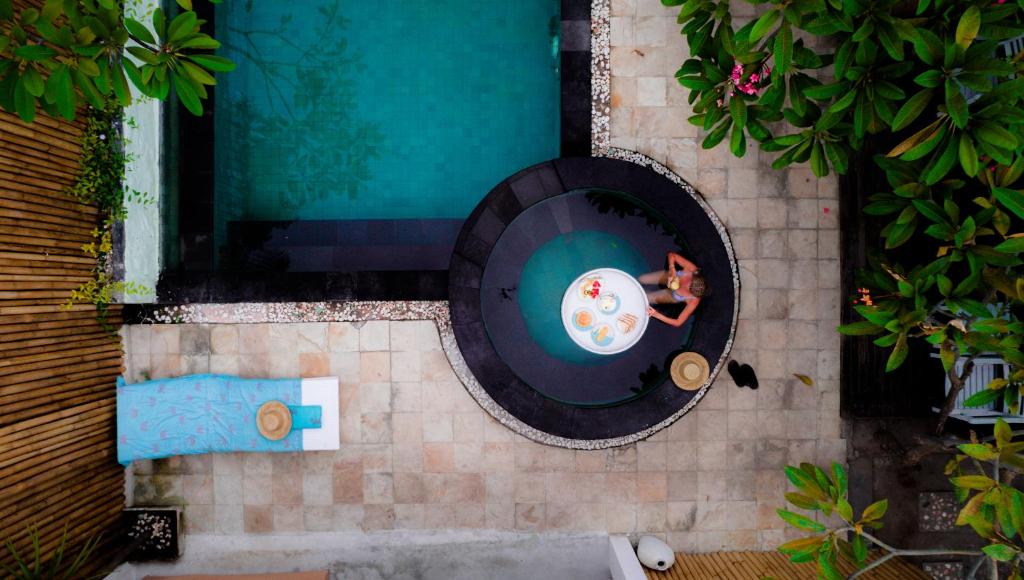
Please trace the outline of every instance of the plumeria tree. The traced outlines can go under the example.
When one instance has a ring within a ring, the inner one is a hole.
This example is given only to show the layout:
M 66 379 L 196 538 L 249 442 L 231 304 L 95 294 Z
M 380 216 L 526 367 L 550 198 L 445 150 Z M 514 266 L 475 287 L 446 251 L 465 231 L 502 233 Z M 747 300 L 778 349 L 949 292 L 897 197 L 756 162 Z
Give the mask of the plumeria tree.
M 114 99 L 124 106 L 132 101 L 131 85 L 144 96 L 166 99 L 172 88 L 186 108 L 196 114 L 202 113 L 202 101 L 207 95 L 206 87 L 216 84 L 213 74 L 232 70 L 235 65 L 229 60 L 211 53 L 221 45 L 200 29 L 204 23 L 192 9 L 192 0 L 177 0 L 183 11 L 170 21 L 160 8 L 155 9 L 148 25 L 125 15 L 122 0 L 44 0 L 40 8 L 30 7 L 15 12 L 11 0 L 0 0 L 0 106 L 28 123 L 34 119 L 38 106 L 51 115 L 73 120 L 81 103 L 87 103 L 98 110 L 104 109 L 106 99 Z
M 146 292 L 143 287 L 117 280 L 111 272 L 109 254 L 112 248 L 112 224 L 125 218 L 125 199 L 148 199 L 144 192 L 131 191 L 123 187 L 127 158 L 118 129 L 123 120 L 123 108 L 133 101 L 133 92 L 164 101 L 173 92 L 191 113 L 201 115 L 208 88 L 216 84 L 214 74 L 234 70 L 235 63 L 213 53 L 221 44 L 202 31 L 204 23 L 193 9 L 192 0 L 176 0 L 181 11 L 171 19 L 158 7 L 143 17 L 139 12 L 142 0 L 40 0 L 16 12 L 12 0 L 0 0 L 0 107 L 27 122 L 33 122 L 39 109 L 50 115 L 72 120 L 85 111 L 81 164 L 77 181 L 66 193 L 101 209 L 101 222 L 93 232 L 94 241 L 83 245 L 83 252 L 97 260 L 92 279 L 72 291 L 66 307 L 78 302 L 94 302 L 101 324 L 105 325 L 107 306 L 120 295 Z M 215 5 L 223 0 L 208 0 Z
M 856 310 L 861 320 L 839 328 L 845 334 L 875 336 L 875 345 L 891 349 L 886 370 L 898 368 L 908 356 L 910 340 L 925 339 L 937 348 L 951 385 L 936 431 L 941 432 L 979 353 L 994 353 L 1010 363 L 1012 371 L 969 402 L 981 405 L 1000 400 L 1015 413 L 1024 390 L 1024 325 L 1020 318 L 1024 289 L 1021 254 L 1024 249 L 1024 194 L 1021 190 L 1024 171 L 1024 0 L 748 0 L 757 6 L 758 17 L 742 20 L 733 16 L 729 0 L 662 0 L 663 4 L 680 7 L 679 19 L 691 56 L 677 71 L 677 79 L 688 91 L 693 113 L 689 120 L 704 130 L 703 148 L 726 142 L 734 155 L 743 156 L 752 141 L 774 157 L 774 169 L 807 162 L 817 177 L 850 171 L 852 157 L 867 150 L 884 150 L 873 162 L 885 176 L 889 187 L 873 196 L 863 212 L 878 219 L 882 238 L 867 268 L 860 274 Z
M 973 436 L 971 442 L 958 445 L 945 470 L 958 500 L 963 504 L 956 521 L 957 526 L 970 526 L 983 540 L 984 546 L 978 550 L 962 548 L 903 549 L 892 546 L 876 537 L 875 531 L 883 526 L 883 519 L 888 509 L 888 501 L 884 499 L 869 505 L 857 516 L 849 501 L 846 472 L 840 464 L 833 464 L 829 473 L 810 463 L 785 468 L 786 476 L 797 490 L 786 494 L 786 500 L 796 508 L 811 512 L 812 518 L 786 509 L 778 509 L 779 516 L 792 527 L 812 534 L 787 542 L 778 548 L 794 562 L 816 562 L 820 576 L 829 579 L 841 578 L 839 561 L 844 560 L 856 571 L 849 578 L 857 577 L 897 556 L 960 556 L 973 558 L 968 578 L 973 578 L 983 566 L 988 565 L 991 577 L 998 578 L 998 565 L 1010 572 L 1011 580 L 1024 580 L 1024 494 L 1013 485 L 1024 469 L 1024 442 L 1012 442 L 1013 433 L 1006 422 L 999 420 L 995 427 L 994 436 L 982 441 Z M 875 558 L 869 558 L 870 549 L 880 552 Z

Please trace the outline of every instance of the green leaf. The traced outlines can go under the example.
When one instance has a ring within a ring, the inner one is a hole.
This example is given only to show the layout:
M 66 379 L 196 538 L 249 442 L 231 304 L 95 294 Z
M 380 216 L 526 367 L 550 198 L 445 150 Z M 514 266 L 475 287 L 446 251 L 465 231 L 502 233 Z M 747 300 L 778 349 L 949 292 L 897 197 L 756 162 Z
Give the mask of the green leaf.
M 190 55 L 186 58 L 209 70 L 216 72 L 229 72 L 235 70 L 236 64 L 232 61 L 223 57 L 212 55 L 200 55 Z
M 197 116 L 202 115 L 203 109 L 201 101 L 196 91 L 187 79 L 176 73 L 173 74 L 175 92 L 184 106 L 193 114 Z
M 823 540 L 821 537 L 806 537 L 789 541 L 779 546 L 778 549 L 781 553 L 788 554 L 798 552 L 802 552 L 810 549 L 814 552 L 817 552 L 818 548 L 821 544 Z
M 995 538 L 995 533 L 992 524 L 979 514 L 964 517 L 964 521 L 970 525 L 978 535 L 984 538 Z
M 792 64 L 793 52 L 793 38 L 792 31 L 788 23 L 783 23 L 780 27 L 775 39 L 774 54 L 776 68 L 782 73 L 789 72 Z
M 958 445 L 958 449 L 970 457 L 984 461 L 988 461 L 993 459 L 998 455 L 990 446 L 982 444 L 962 444 Z
M 804 516 L 786 510 L 780 509 L 776 511 L 784 521 L 797 528 L 813 532 L 823 532 L 828 529 L 822 524 Z
M 851 547 L 858 564 L 863 564 L 866 560 L 868 554 L 866 543 L 862 535 L 858 534 L 855 534 L 851 543 Z
M 714 128 L 706 137 L 702 143 L 702 148 L 706 149 L 710 149 L 721 143 L 728 131 L 732 127 L 732 122 L 731 118 L 727 117 Z
M 875 335 L 880 333 L 883 329 L 878 325 L 872 322 L 865 320 L 838 326 L 836 330 L 841 334 L 849 336 Z
M 215 50 L 221 46 L 220 42 L 206 35 L 197 35 L 180 44 L 180 48 L 185 48 L 209 50 Z
M 903 223 L 896 222 L 892 223 L 886 234 L 885 249 L 892 249 L 900 246 L 907 242 L 913 234 L 916 228 L 917 219 L 912 219 L 911 221 Z
M 933 158 L 925 172 L 924 177 L 924 182 L 928 185 L 934 185 L 944 178 L 954 166 L 958 157 L 958 140 L 950 138 L 947 143 L 941 154 Z
M 995 250 L 1001 252 L 1011 254 L 1016 254 L 1024 252 L 1024 237 L 1009 238 L 995 247 Z
M 739 127 L 741 129 L 747 124 L 747 107 L 745 102 L 741 97 L 733 96 L 729 101 L 729 110 L 735 126 Z
M 853 509 L 849 502 L 844 498 L 841 497 L 837 502 L 836 507 L 837 512 L 846 522 L 853 522 Z
M 122 106 L 128 106 L 131 101 L 131 92 L 125 74 L 123 67 L 114 65 L 112 69 L 112 75 L 111 84 L 115 95 Z
M 950 478 L 951 483 L 956 486 L 967 489 L 980 490 L 988 490 L 996 485 L 995 481 L 988 477 L 983 475 L 969 475 L 965 476 L 962 476 Z
M 930 200 L 914 199 L 911 202 L 918 211 L 923 215 L 934 222 L 939 223 L 947 223 L 946 215 L 936 203 Z
M 1024 220 L 1024 194 L 1016 190 L 1005 188 L 994 188 L 993 193 L 996 198 L 1002 205 L 1020 218 Z
M 73 120 L 75 113 L 76 97 L 71 80 L 71 76 L 70 71 L 67 65 L 62 65 L 52 72 L 47 82 L 47 87 L 54 96 L 56 105 L 59 112 L 66 120 Z
M 162 38 L 166 36 L 166 18 L 165 14 L 161 8 L 157 7 L 154 11 L 152 18 L 153 28 L 158 38 Z
M 952 119 L 957 128 L 962 129 L 966 128 L 969 117 L 968 106 L 964 96 L 955 82 L 951 79 L 947 79 L 945 85 L 945 100 L 947 111 Z
M 1004 419 L 998 419 L 994 428 L 994 434 L 996 439 L 997 447 L 1001 449 L 1001 448 L 1010 443 L 1013 435 L 1012 430 L 1008 423 Z
M 991 122 L 982 122 L 975 129 L 975 136 L 982 140 L 999 148 L 1012 150 L 1016 148 L 1018 144 L 1016 137 L 1004 128 Z
M 813 145 L 810 160 L 812 171 L 816 177 L 820 178 L 826 176 L 829 172 L 828 165 L 822 144 L 821 142 L 816 140 Z
M 933 95 L 933 89 L 923 89 L 911 97 L 899 110 L 893 119 L 892 130 L 897 131 L 904 129 L 912 123 L 925 109 L 929 103 Z
M 124 24 L 128 32 L 145 42 L 152 44 L 157 43 L 151 32 L 141 23 L 133 19 L 125 17 Z
M 961 49 L 966 50 L 977 36 L 982 21 L 980 9 L 977 6 L 972 4 L 967 9 L 961 17 L 956 29 L 955 36 L 955 42 Z
M 807 495 L 817 500 L 826 501 L 828 497 L 825 491 L 821 488 L 816 479 L 806 472 L 794 466 L 785 466 L 784 472 L 791 483 L 796 487 Z
M 830 106 L 826 109 L 830 113 L 838 113 L 850 107 L 854 102 L 859 92 L 852 90 L 850 90 Z
M 192 11 L 192 0 L 176 0 L 178 5 L 183 9 L 187 11 Z M 662 0 L 664 5 L 671 6 L 682 4 L 681 0 Z M 675 3 L 671 4 L 667 4 L 666 1 L 674 1 Z
M 907 337 L 905 332 L 901 332 L 899 337 L 890 355 L 887 360 L 885 372 L 890 372 L 901 366 L 908 355 L 909 349 L 907 343 Z
M 750 42 L 755 42 L 760 39 L 768 33 L 778 20 L 781 15 L 779 9 L 771 9 L 763 14 L 754 24 L 750 31 L 749 38 Z
M 987 555 L 995 560 L 1007 562 L 1013 560 L 1017 554 L 1017 550 L 1004 544 L 991 544 L 982 548 L 982 551 Z M 973 5 L 972 8 L 976 8 Z
M 36 100 L 25 87 L 24 75 L 15 82 L 14 89 L 14 105 L 20 119 L 26 123 L 34 121 L 36 106 Z
M 962 168 L 968 175 L 972 177 L 976 175 L 979 169 L 979 159 L 972 139 L 968 132 L 961 133 L 959 144 L 959 158 Z
M 45 89 L 45 85 L 42 77 L 38 71 L 32 67 L 25 68 L 25 70 L 21 78 L 28 93 L 34 97 L 41 97 L 43 94 Z
M 948 372 L 954 365 L 956 357 L 953 349 L 946 344 L 944 344 L 940 349 L 940 359 L 942 363 L 944 371 Z M 943 276 L 946 281 L 947 287 L 952 284 L 947 277 Z M 947 289 L 942 295 L 948 295 L 951 289 Z
M 888 499 L 883 499 L 868 506 L 864 511 L 862 515 L 862 520 L 867 521 L 876 521 L 882 518 L 886 513 L 888 506 Z
M 190 62 L 185 61 L 181 63 L 182 66 L 189 78 L 199 83 L 207 85 L 215 85 L 216 81 L 206 70 Z
M 52 48 L 42 45 L 24 45 L 14 49 L 14 55 L 19 58 L 28 61 L 36 62 L 43 61 L 54 57 L 58 54 Z
M 731 131 L 730 140 L 730 151 L 737 157 L 743 157 L 746 150 L 746 138 L 742 127 L 734 124 Z
M 818 501 L 803 494 L 792 492 L 788 492 L 783 495 L 787 500 L 798 508 L 810 510 L 816 510 L 820 509 Z
M 195 12 L 188 11 L 180 14 L 173 20 L 168 28 L 167 37 L 167 42 L 171 43 L 175 43 L 182 40 L 194 31 L 197 23 L 197 17 Z

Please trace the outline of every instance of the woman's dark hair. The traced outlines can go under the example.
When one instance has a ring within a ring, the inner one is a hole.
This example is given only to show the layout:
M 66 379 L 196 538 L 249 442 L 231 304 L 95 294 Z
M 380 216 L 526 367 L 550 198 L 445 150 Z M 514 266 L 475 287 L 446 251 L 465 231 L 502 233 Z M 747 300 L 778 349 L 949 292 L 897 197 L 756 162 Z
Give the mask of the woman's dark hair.
M 690 293 L 697 298 L 702 298 L 710 295 L 710 288 L 705 277 L 698 272 L 694 272 L 690 284 Z

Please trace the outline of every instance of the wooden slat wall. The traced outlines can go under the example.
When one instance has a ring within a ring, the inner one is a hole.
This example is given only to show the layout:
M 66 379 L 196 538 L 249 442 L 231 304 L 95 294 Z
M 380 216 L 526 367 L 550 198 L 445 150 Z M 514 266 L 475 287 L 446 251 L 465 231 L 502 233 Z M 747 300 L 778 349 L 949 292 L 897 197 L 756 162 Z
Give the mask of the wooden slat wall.
M 812 563 L 792 564 L 787 557 L 777 552 L 715 552 L 717 553 L 695 554 L 677 553 L 675 564 L 665 572 L 644 569 L 649 580 L 761 580 L 765 578 L 774 578 L 780 580 L 817 580 L 816 565 Z M 926 580 L 931 577 L 905 560 L 893 559 L 864 575 L 865 580 Z M 855 570 L 843 560 L 840 572 L 845 577 Z
M 81 245 L 91 240 L 91 230 L 97 226 L 98 210 L 61 194 L 73 181 L 79 165 L 81 122 L 69 123 L 43 116 L 26 125 L 14 116 L 0 111 L 0 539 L 9 538 L 21 549 L 29 545 L 24 526 L 33 523 L 39 526 L 44 552 L 55 545 L 67 524 L 74 551 L 83 539 L 101 532 L 106 540 L 97 552 L 91 567 L 98 570 L 109 562 L 124 500 L 124 470 L 116 463 L 115 432 L 115 380 L 122 367 L 120 343 L 99 325 L 93 305 L 80 305 L 66 312 L 60 308 L 74 288 L 89 279 L 95 262 L 81 252 Z M 109 324 L 120 326 L 120 307 L 112 307 Z M 6 550 L 0 550 L 0 562 L 11 564 Z

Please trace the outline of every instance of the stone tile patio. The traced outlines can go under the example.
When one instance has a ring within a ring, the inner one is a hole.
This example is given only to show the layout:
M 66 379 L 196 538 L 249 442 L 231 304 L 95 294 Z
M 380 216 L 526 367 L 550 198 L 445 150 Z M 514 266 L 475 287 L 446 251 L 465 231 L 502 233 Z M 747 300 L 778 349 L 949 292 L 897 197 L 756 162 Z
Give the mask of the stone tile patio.
M 833 179 L 816 180 L 807 167 L 771 171 L 771 157 L 752 149 L 744 159 L 736 159 L 723 148 L 702 150 L 698 129 L 689 124 L 685 93 L 672 77 L 686 56 L 673 9 L 652 0 L 612 0 L 611 48 L 612 90 L 611 145 L 637 151 L 668 166 L 699 189 L 730 230 L 742 274 L 741 311 L 733 358 L 753 364 L 762 382 L 759 390 L 738 389 L 723 375 L 691 414 L 644 442 L 604 451 L 575 451 L 539 445 L 507 430 L 483 412 L 456 379 L 441 349 L 433 322 L 398 322 L 131 326 L 125 332 L 127 374 L 131 380 L 206 371 L 256 377 L 337 375 L 341 380 L 342 451 L 324 453 L 193 456 L 135 465 L 135 503 L 184 503 L 188 530 L 194 533 L 250 533 L 349 530 L 482 528 L 529 531 L 576 530 L 658 534 L 680 551 L 774 549 L 786 535 L 774 511 L 782 505 L 786 482 L 780 468 L 787 463 L 844 461 L 846 449 L 839 412 L 839 278 L 836 185 Z M 810 388 L 793 377 L 794 372 L 811 376 L 816 384 Z
M 441 350 L 435 325 L 429 321 L 373 322 L 359 323 L 244 324 L 232 325 L 141 325 L 126 327 L 127 374 L 130 381 L 189 373 L 209 372 L 272 377 L 335 375 L 341 379 L 342 450 L 293 454 L 220 454 L 182 457 L 134 464 L 133 501 L 137 504 L 184 504 L 187 529 L 192 533 L 251 533 L 356 530 L 481 528 L 528 531 L 606 531 L 616 533 L 652 532 L 662 534 L 678 546 L 711 550 L 723 545 L 753 547 L 759 544 L 758 526 L 770 528 L 775 522 L 762 512 L 773 506 L 784 485 L 778 468 L 786 458 L 802 455 L 812 459 L 818 447 L 809 430 L 797 425 L 807 417 L 782 408 L 786 399 L 800 399 L 807 386 L 778 397 L 778 433 L 762 437 L 756 411 L 758 393 L 720 384 L 694 413 L 649 440 L 622 448 L 600 451 L 576 451 L 544 446 L 518 436 L 487 416 L 456 380 Z

